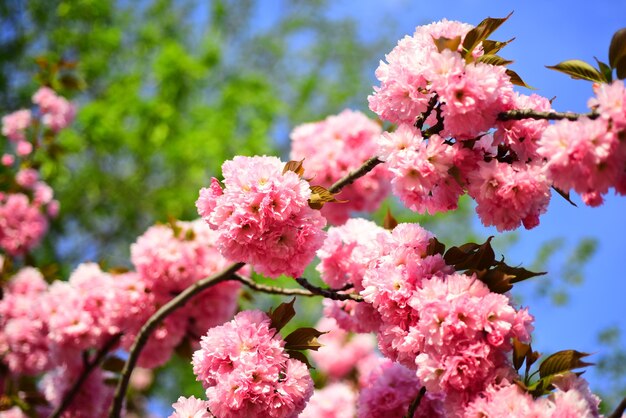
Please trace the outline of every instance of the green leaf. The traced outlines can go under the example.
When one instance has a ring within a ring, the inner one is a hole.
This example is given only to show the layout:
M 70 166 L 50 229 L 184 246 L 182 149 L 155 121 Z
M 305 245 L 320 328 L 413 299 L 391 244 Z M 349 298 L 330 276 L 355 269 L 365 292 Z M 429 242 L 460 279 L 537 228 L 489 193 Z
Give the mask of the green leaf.
M 491 235 L 484 244 L 468 243 L 458 247 L 452 247 L 445 253 L 444 258 L 445 262 L 449 265 L 453 265 L 456 270 L 465 270 L 469 269 L 478 270 L 484 270 L 492 266 L 495 262 L 495 254 L 489 242 L 494 238 Z
M 299 361 L 305 364 L 309 370 L 314 368 L 310 363 L 307 357 L 303 352 L 294 350 L 285 350 L 286 354 L 291 358 Z
M 610 66 L 605 63 L 600 61 L 595 57 L 594 58 L 597 63 L 601 73 L 603 74 L 608 83 L 612 82 L 612 70 Z
M 623 28 L 617 31 L 616 31 L 612 38 L 609 48 L 609 65 L 613 68 L 617 68 L 619 62 L 622 58 L 626 57 L 626 28 Z
M 483 55 L 477 59 L 477 62 L 479 62 L 491 65 L 498 66 L 505 66 L 514 62 L 510 60 L 507 60 L 497 55 Z
M 512 15 L 512 11 L 509 15 L 504 18 L 491 18 L 489 17 L 485 19 L 475 27 L 468 32 L 463 41 L 463 48 L 466 55 L 465 56 L 467 62 L 472 62 L 472 52 L 481 42 L 485 40 L 507 20 Z
M 125 364 L 124 360 L 118 357 L 114 356 L 111 356 L 106 358 L 102 364 L 101 369 L 117 373 L 121 372 Z
M 508 69 L 505 72 L 510 78 L 511 83 L 515 85 L 531 89 L 533 89 L 531 86 L 527 85 L 519 75 L 515 71 Z
M 295 330 L 285 338 L 285 349 L 290 350 L 312 350 L 316 351 L 323 345 L 316 339 L 325 333 L 310 327 L 303 327 Z
M 580 60 L 567 60 L 553 66 L 546 66 L 547 68 L 562 72 L 570 76 L 575 79 L 582 79 L 602 83 L 606 83 L 607 81 L 603 74 L 601 73 L 590 64 Z
M 482 45 L 484 54 L 487 55 L 491 54 L 495 54 L 498 52 L 507 45 L 512 42 L 515 38 L 511 38 L 510 40 L 504 42 L 498 41 L 488 40 L 484 40 Z
M 575 350 L 563 350 L 551 355 L 542 362 L 539 368 L 539 373 L 542 378 L 553 375 L 559 374 L 563 372 L 593 365 L 593 363 L 587 363 L 581 360 L 581 359 L 590 355 L 591 354 L 579 352 Z
M 462 37 L 458 36 L 454 38 L 439 37 L 441 38 L 433 38 L 435 45 L 440 53 L 446 49 L 456 52 L 461 42 L 461 38 Z
M 282 303 L 274 310 L 270 309 L 268 315 L 271 320 L 271 327 L 279 331 L 295 316 L 295 312 L 294 305 L 296 298 L 294 297 L 290 302 Z

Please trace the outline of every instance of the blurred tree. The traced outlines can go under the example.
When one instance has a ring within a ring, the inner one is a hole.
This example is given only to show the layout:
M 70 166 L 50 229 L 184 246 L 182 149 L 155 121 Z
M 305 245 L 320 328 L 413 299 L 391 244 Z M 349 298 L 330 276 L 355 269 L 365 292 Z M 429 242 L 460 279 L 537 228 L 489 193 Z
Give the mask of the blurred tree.
M 222 161 L 236 154 L 286 153 L 288 132 L 296 123 L 319 119 L 348 106 L 364 109 L 370 86 L 368 79 L 382 50 L 380 41 L 366 42 L 359 38 L 354 21 L 328 18 L 326 1 L 292 1 L 279 4 L 270 27 L 257 25 L 258 16 L 265 12 L 266 3 L 247 0 L 219 0 L 208 2 L 153 0 L 133 2 L 94 0 L 32 0 L 28 2 L 6 1 L 0 8 L 3 30 L 0 72 L 0 106 L 5 113 L 25 104 L 35 87 L 36 57 L 45 56 L 47 61 L 76 61 L 81 78 L 73 84 L 85 87 L 74 99 L 79 103 L 79 114 L 73 128 L 63 133 L 59 141 L 64 152 L 58 161 L 44 163 L 43 172 L 62 203 L 62 216 L 48 236 L 47 260 L 60 257 L 71 264 L 90 258 L 117 264 L 128 261 L 128 245 L 151 224 L 171 217 L 187 219 L 195 217 L 194 202 L 199 188 L 218 172 Z

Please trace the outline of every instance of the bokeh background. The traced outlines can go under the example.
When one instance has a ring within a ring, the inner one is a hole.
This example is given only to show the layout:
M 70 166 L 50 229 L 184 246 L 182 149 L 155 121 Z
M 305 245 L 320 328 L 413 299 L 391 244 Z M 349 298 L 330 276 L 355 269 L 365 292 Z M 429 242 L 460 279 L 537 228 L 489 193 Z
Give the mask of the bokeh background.
M 513 15 L 493 36 L 499 40 L 517 39 L 500 53 L 516 62 L 511 66 L 537 93 L 553 99 L 555 109 L 585 112 L 587 99 L 592 95 L 591 84 L 544 68 L 567 59 L 606 60 L 611 35 L 626 24 L 626 0 L 597 0 L 593 4 L 579 0 L 523 1 L 451 0 L 439 3 L 419 0 L 303 1 L 254 0 L 190 1 L 142 0 L 133 1 L 85 0 L 3 0 L 0 4 L 0 114 L 26 106 L 39 81 L 50 81 L 50 65 L 62 59 L 77 64 L 53 77 L 80 106 L 76 123 L 61 135 L 57 156 L 44 164 L 43 174 L 62 203 L 62 213 L 35 259 L 53 274 L 64 278 L 79 261 L 96 260 L 109 267 L 128 265 L 129 246 L 149 225 L 169 218 L 194 219 L 197 191 L 218 173 L 222 161 L 238 154 L 275 154 L 287 158 L 290 130 L 299 123 L 317 120 L 348 107 L 365 111 L 377 64 L 402 36 L 413 33 L 415 26 L 444 18 L 478 24 L 483 18 Z M 592 353 L 597 366 L 586 372 L 593 388 L 612 405 L 626 394 L 626 280 L 622 264 L 626 257 L 626 199 L 609 195 L 601 208 L 589 209 L 574 195 L 575 208 L 556 194 L 538 228 L 497 236 L 496 247 L 510 262 L 549 273 L 516 286 L 512 294 L 536 316 L 535 349 L 547 353 L 569 348 Z M 467 199 L 457 213 L 425 218 L 405 211 L 391 199 L 383 208 L 391 207 L 398 220 L 419 220 L 449 245 L 483 239 L 497 231 L 482 227 Z M 186 359 L 180 356 L 158 372 L 150 391 L 149 409 L 157 416 L 168 414 L 171 402 L 181 395 L 200 394 Z M 302 321 L 314 321 L 315 306 L 300 306 Z M 255 303 L 268 306 L 278 299 L 259 299 Z

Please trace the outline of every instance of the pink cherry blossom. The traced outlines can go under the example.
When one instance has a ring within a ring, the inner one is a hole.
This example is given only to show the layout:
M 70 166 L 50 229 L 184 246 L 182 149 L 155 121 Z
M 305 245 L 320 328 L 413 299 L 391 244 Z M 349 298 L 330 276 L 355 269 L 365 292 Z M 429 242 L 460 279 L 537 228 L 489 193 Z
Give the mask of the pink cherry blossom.
M 213 415 L 208 410 L 209 402 L 198 399 L 193 396 L 186 398 L 182 396 L 171 406 L 174 408 L 175 412 L 170 415 L 169 418 L 213 418 Z
M 297 360 L 289 359 L 284 349 L 285 342 L 271 325 L 270 317 L 260 311 L 242 311 L 231 321 L 213 328 L 201 339 L 199 350 L 194 353 L 192 362 L 194 373 L 205 388 L 210 410 L 217 416 L 225 418 L 244 416 L 292 417 L 303 410 L 313 391 L 313 383 L 306 366 Z
M 356 400 L 357 396 L 353 389 L 347 384 L 338 382 L 331 384 L 319 390 L 315 390 L 309 402 L 304 410 L 299 416 L 299 418 L 354 418 L 356 411 Z
M 318 323 L 315 328 L 319 331 L 327 333 L 317 338 L 322 345 L 317 351 L 311 351 L 311 356 L 320 371 L 326 374 L 330 379 L 337 380 L 344 378 L 352 371 L 353 371 L 358 363 L 365 358 L 373 354 L 376 346 L 375 340 L 372 335 L 367 334 L 351 335 L 348 332 L 337 327 L 337 323 L 331 318 L 322 318 Z
M 27 109 L 22 109 L 2 117 L 2 134 L 14 142 L 24 141 L 26 137 L 25 134 L 25 130 L 31 125 L 32 117 L 31 111 Z
M 218 184 L 214 180 L 210 189 L 201 191 L 197 206 L 212 229 L 218 231 L 217 246 L 223 256 L 231 260 L 249 263 L 261 273 L 273 277 L 287 274 L 296 277 L 302 274 L 306 265 L 313 259 L 316 250 L 322 245 L 325 235 L 322 229 L 326 222 L 319 212 L 309 207 L 308 200 L 311 194 L 309 184 L 292 171 L 283 172 L 284 165 L 277 157 L 246 157 L 238 156 L 222 165 L 225 189 L 220 192 Z
M 420 382 L 412 371 L 396 363 L 385 366 L 382 372 L 370 386 L 361 390 L 358 402 L 358 418 L 372 418 L 401 417 L 406 415 L 410 404 L 419 393 L 421 386 Z M 414 417 L 432 418 L 443 417 L 442 405 L 437 396 L 426 392 L 415 412 Z
M 48 222 L 38 206 L 30 203 L 27 195 L 19 193 L 14 194 L 9 194 L 0 199 L 0 247 L 8 253 L 12 255 L 21 255 L 33 248 L 39 243 L 48 228 Z
M 299 125 L 291 132 L 292 147 L 290 159 L 295 160 L 304 160 L 305 177 L 312 177 L 315 183 L 327 188 L 350 171 L 356 169 L 364 162 L 376 154 L 376 140 L 382 131 L 381 127 L 358 111 L 345 110 L 335 116 L 331 116 L 320 122 Z M 346 222 L 351 211 L 374 211 L 389 192 L 388 174 L 383 165 L 377 167 L 357 182 L 344 188 L 337 198 L 348 201 L 346 203 L 325 205 L 321 211 L 331 224 L 342 224 Z

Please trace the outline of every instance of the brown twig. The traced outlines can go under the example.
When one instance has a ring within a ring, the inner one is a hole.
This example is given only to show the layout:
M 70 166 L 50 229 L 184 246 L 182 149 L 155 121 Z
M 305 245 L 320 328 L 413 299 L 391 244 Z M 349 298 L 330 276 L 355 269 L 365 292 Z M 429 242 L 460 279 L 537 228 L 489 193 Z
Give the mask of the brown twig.
M 74 398 L 80 390 L 82 386 L 89 376 L 92 371 L 101 364 L 104 359 L 109 352 L 119 341 L 123 333 L 118 333 L 110 338 L 96 354 L 92 361 L 85 361 L 83 370 L 78 378 L 65 395 L 61 402 L 48 417 L 51 418 L 58 418 L 70 405 Z
M 599 117 L 599 113 L 591 112 L 582 114 L 571 112 L 558 112 L 552 111 L 542 112 L 531 109 L 517 109 L 499 113 L 497 119 L 500 121 L 521 120 L 526 119 L 549 120 L 561 120 L 566 119 L 571 121 L 575 121 L 582 117 L 587 117 L 590 119 L 595 119 Z
M 182 306 L 195 295 L 206 289 L 228 280 L 232 280 L 234 274 L 246 264 L 242 263 L 235 263 L 223 271 L 209 277 L 200 280 L 187 288 L 177 296 L 164 305 L 152 316 L 148 320 L 143 326 L 139 332 L 129 352 L 129 356 L 122 371 L 120 380 L 117 386 L 109 414 L 109 418 L 118 418 L 120 417 L 131 374 L 138 360 L 141 351 L 147 342 L 153 330 L 171 313 Z
M 419 406 L 420 403 L 426 392 L 426 388 L 422 387 L 419 392 L 418 394 L 409 406 L 409 408 L 406 415 L 405 414 L 405 418 L 413 418 L 415 413 L 415 412 Z
M 251 279 L 237 274 L 232 277 L 238 281 L 250 288 L 258 291 L 263 293 L 296 296 L 313 297 L 318 295 L 309 291 L 303 289 L 295 288 L 285 288 L 272 286 L 256 283 Z
M 342 301 L 345 300 L 352 300 L 360 302 L 364 300 L 360 295 L 352 293 L 338 293 L 331 289 L 326 289 L 318 287 L 310 283 L 307 279 L 303 278 L 295 278 L 296 282 L 306 289 L 312 293 L 316 295 L 322 296 L 329 299 Z
M 429 117 L 436 105 L 438 100 L 438 95 L 434 94 L 430 99 L 427 105 L 427 109 L 418 116 L 414 125 L 417 129 L 421 131 L 428 117 Z
M 328 190 L 329 192 L 333 193 L 337 193 L 346 186 L 352 184 L 354 181 L 363 176 L 375 168 L 377 165 L 383 162 L 377 157 L 372 157 L 361 165 L 358 169 L 352 171 L 332 185 Z

